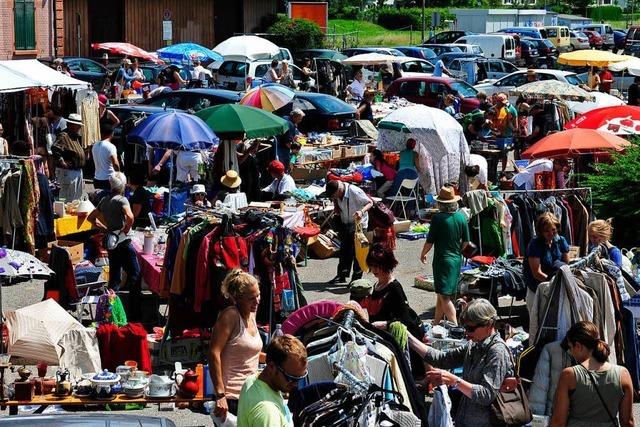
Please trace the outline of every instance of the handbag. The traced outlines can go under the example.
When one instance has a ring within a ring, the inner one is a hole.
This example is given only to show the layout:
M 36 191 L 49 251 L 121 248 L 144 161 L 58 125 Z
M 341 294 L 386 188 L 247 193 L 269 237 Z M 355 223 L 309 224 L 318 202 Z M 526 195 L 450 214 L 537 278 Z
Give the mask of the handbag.
M 602 404 L 614 427 L 618 427 L 619 425 L 618 421 L 613 415 L 606 404 L 604 399 L 600 392 L 599 388 L 595 379 L 592 373 L 588 369 L 581 365 L 580 365 L 587 373 L 593 385 Z
M 469 241 L 462 251 L 462 254 L 464 258 L 468 259 L 473 257 L 477 251 L 477 246 L 473 242 Z
M 393 213 L 384 203 L 380 202 L 374 202 L 372 207 L 369 210 L 369 220 L 370 228 L 385 228 L 392 227 L 395 221 L 395 217 Z
M 369 242 L 365 234 L 364 234 L 361 222 L 358 219 L 355 224 L 354 242 L 355 250 L 355 256 L 359 265 L 363 272 L 368 272 L 369 270 L 366 260 L 369 252 Z
M 523 386 L 519 377 L 509 377 L 505 378 L 497 395 L 490 407 L 490 420 L 493 425 L 506 426 L 521 426 L 529 423 L 533 420 L 533 415 L 530 409 L 528 399 Z M 515 370 L 515 364 L 511 350 L 505 345 L 510 356 L 511 363 Z

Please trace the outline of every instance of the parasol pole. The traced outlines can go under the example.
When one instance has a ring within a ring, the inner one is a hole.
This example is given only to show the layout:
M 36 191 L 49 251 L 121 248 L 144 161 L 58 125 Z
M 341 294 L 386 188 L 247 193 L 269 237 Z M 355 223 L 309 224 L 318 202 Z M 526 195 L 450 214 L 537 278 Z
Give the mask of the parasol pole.
M 169 217 L 170 219 L 171 217 L 171 213 L 172 213 L 171 209 L 172 191 L 173 173 L 175 165 L 174 150 L 171 150 L 171 154 L 170 154 L 172 161 L 172 166 L 170 169 L 169 193 L 168 211 Z

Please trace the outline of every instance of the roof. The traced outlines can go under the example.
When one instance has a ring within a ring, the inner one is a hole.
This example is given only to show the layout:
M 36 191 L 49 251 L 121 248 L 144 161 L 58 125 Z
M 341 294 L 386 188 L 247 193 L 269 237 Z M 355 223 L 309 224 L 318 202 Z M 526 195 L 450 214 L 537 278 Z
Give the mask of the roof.
M 585 17 L 576 15 L 566 14 L 559 14 L 557 15 L 559 19 L 576 20 L 587 20 L 592 21 L 592 19 L 590 18 Z

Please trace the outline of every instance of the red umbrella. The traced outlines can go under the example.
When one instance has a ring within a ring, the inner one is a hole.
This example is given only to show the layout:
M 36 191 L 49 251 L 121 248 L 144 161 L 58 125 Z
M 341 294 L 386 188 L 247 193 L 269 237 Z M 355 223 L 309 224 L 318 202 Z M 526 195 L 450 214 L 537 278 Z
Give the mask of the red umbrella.
M 523 158 L 569 157 L 576 154 L 594 153 L 612 151 L 622 151 L 624 147 L 631 144 L 624 139 L 610 133 L 598 130 L 584 129 L 577 128 L 551 134 L 542 139 L 527 149 L 522 155 Z
M 571 129 L 575 128 L 599 130 L 619 135 L 640 134 L 640 107 L 624 105 L 593 109 L 579 116 L 565 125 L 565 129 Z
M 105 50 L 113 54 L 134 57 L 142 59 L 156 63 L 163 64 L 164 62 L 158 58 L 156 54 L 148 52 L 136 46 L 129 43 L 119 42 L 106 42 L 104 43 L 94 43 L 90 46 L 95 50 Z

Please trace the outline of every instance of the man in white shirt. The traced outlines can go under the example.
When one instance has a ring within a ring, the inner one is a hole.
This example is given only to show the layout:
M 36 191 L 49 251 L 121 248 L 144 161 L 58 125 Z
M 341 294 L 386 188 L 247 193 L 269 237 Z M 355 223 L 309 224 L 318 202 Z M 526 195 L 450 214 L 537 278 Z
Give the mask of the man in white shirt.
M 200 181 L 200 175 L 199 170 L 200 166 L 203 162 L 202 154 L 198 151 L 187 151 L 179 150 L 176 155 L 176 180 L 183 183 L 187 183 L 191 181 L 197 182 Z
M 289 193 L 293 192 L 296 188 L 295 182 L 291 176 L 285 173 L 285 167 L 283 163 L 277 160 L 273 160 L 268 167 L 268 171 L 274 179 L 270 185 L 262 189 L 264 193 L 264 200 L 283 200 L 289 196 Z
M 479 189 L 487 190 L 488 186 L 488 162 L 483 156 L 471 153 L 469 162 L 465 168 L 465 173 L 469 180 L 470 188 L 474 190 Z
M 100 126 L 100 132 L 102 140 L 94 144 L 92 148 L 92 155 L 95 166 L 95 171 L 93 183 L 95 189 L 110 190 L 109 178 L 120 170 L 116 147 L 111 141 L 113 134 L 113 126 L 111 122 L 104 121 Z
M 192 80 L 206 80 L 207 77 L 211 77 L 211 71 L 207 70 L 206 68 L 202 66 L 200 61 L 196 59 L 196 60 L 193 61 L 193 69 L 191 73 Z
M 353 264 L 353 274 L 351 277 L 351 281 L 357 280 L 362 278 L 362 271 L 355 256 L 355 224 L 358 219 L 364 231 L 368 228 L 368 210 L 373 206 L 373 202 L 365 192 L 355 185 L 345 183 L 338 181 L 330 181 L 326 186 L 325 192 L 327 197 L 333 200 L 334 204 L 334 214 L 337 218 L 335 227 L 338 232 L 341 245 L 340 249 L 339 260 L 336 277 L 327 283 L 332 284 L 346 283 L 351 271 L 351 267 Z
M 363 80 L 363 74 L 362 69 L 356 72 L 353 82 L 346 88 L 348 93 L 352 96 L 353 100 L 359 101 L 363 99 L 364 93 L 366 86 Z

